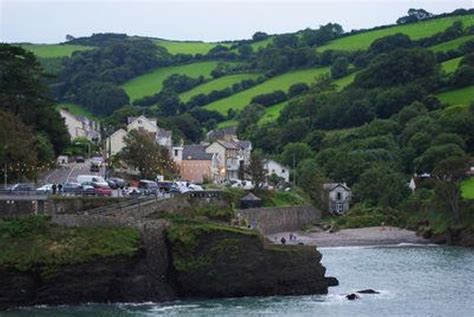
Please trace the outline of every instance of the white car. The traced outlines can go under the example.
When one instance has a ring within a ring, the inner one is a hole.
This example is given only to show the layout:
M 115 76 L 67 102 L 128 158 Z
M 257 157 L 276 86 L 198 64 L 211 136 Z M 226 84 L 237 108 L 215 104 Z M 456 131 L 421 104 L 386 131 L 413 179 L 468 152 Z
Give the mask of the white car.
M 46 184 L 36 189 L 36 191 L 37 193 L 46 194 L 52 193 L 52 188 L 53 184 Z
M 203 191 L 204 189 L 203 190 L 202 186 L 194 184 L 189 184 L 188 187 L 189 190 L 192 191 Z

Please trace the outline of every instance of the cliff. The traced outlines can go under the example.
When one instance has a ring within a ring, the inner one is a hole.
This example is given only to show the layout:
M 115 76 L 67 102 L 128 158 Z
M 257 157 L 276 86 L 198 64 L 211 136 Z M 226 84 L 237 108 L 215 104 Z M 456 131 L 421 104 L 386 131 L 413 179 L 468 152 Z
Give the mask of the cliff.
M 13 247 L 0 250 L 0 309 L 41 304 L 76 304 L 88 302 L 122 302 L 167 301 L 182 298 L 208 298 L 250 296 L 321 294 L 327 293 L 329 279 L 324 277 L 325 269 L 320 263 L 321 255 L 314 247 L 266 245 L 261 235 L 256 232 L 208 222 L 178 221 L 165 226 L 160 221 L 158 227 L 151 222 L 141 223 L 135 228 L 113 228 L 107 227 L 69 228 L 50 225 L 42 234 L 11 236 L 5 240 L 5 234 L 0 240 L 1 247 L 11 243 L 21 245 L 23 254 Z M 32 249 L 28 249 L 29 238 L 43 240 L 41 244 L 30 243 Z M 130 230 L 141 233 L 141 238 L 135 241 Z M 79 242 L 83 243 L 88 252 L 78 250 Z M 107 239 L 96 238 L 105 230 Z M 73 240 L 80 236 L 78 244 Z M 127 239 L 119 238 L 125 234 Z M 88 241 L 86 235 L 92 237 Z

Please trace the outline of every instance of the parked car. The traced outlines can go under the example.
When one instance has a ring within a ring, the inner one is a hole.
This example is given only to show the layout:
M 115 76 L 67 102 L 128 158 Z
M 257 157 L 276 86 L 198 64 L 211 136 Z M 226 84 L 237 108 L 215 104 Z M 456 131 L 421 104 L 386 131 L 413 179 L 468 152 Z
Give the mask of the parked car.
M 122 189 L 126 187 L 126 181 L 124 179 L 115 177 L 112 177 L 107 179 L 110 180 L 114 182 L 118 187 Z
M 202 186 L 194 184 L 189 184 L 188 187 L 189 190 L 192 191 L 203 191 L 204 189 L 203 190 Z
M 140 180 L 139 183 L 138 188 L 142 190 L 142 192 L 146 195 L 154 195 L 158 194 L 159 190 L 158 184 L 156 182 L 149 180 Z
M 160 192 L 171 192 L 173 188 L 174 183 L 170 181 L 159 181 L 157 182 L 158 186 Z
M 102 157 L 98 156 L 94 157 L 91 158 L 91 163 L 96 165 L 100 167 L 104 162 L 104 159 Z
M 48 194 L 52 193 L 52 188 L 53 184 L 46 184 L 36 189 L 36 193 L 41 194 Z
M 34 190 L 33 186 L 29 184 L 19 183 L 17 184 L 16 184 L 10 188 L 10 192 L 13 194 L 19 195 L 24 194 L 28 194 L 28 192 L 33 191 L 35 191 Z
M 77 178 L 77 182 L 81 184 L 88 182 L 89 183 L 95 183 L 101 186 L 108 186 L 108 184 L 104 179 L 103 177 L 96 175 L 78 175 Z
M 100 166 L 98 164 L 92 163 L 90 167 L 90 172 L 99 172 L 100 170 Z
M 77 156 L 76 159 L 76 163 L 84 163 L 85 161 L 84 157 L 80 156 Z
M 141 190 L 136 187 L 129 187 L 123 190 L 124 195 L 129 196 L 140 196 L 142 194 Z
M 119 187 L 114 181 L 110 179 L 106 179 L 106 181 L 111 189 L 118 189 Z
M 73 182 L 68 182 L 63 184 L 62 191 L 65 193 L 75 193 L 73 194 L 81 193 L 82 189 L 81 184 Z
M 79 186 L 81 186 L 81 192 L 83 195 L 90 196 L 95 196 L 96 194 L 94 186 L 86 183 L 83 184 Z
M 91 182 L 85 182 L 82 184 L 83 188 L 83 192 L 84 194 L 88 194 L 92 192 L 96 195 L 99 196 L 111 196 L 113 191 L 112 190 L 108 185 L 103 185 L 99 183 Z M 92 187 L 93 191 L 92 191 L 90 187 Z

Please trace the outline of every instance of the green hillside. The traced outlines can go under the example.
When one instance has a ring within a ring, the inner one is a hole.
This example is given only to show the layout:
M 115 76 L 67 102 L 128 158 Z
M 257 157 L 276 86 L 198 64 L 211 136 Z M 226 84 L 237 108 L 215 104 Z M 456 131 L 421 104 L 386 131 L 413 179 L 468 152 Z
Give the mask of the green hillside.
M 374 40 L 397 33 L 403 33 L 409 36 L 413 41 L 422 38 L 427 37 L 439 32 L 443 31 L 455 21 L 462 21 L 465 28 L 474 24 L 474 15 L 467 15 L 465 16 L 457 16 L 435 19 L 411 24 L 399 25 L 383 29 L 352 35 L 335 40 L 316 49 L 319 51 L 331 50 L 344 50 L 353 51 L 361 49 L 367 49 Z
M 462 197 L 466 199 L 474 199 L 474 177 L 471 177 L 467 179 L 461 184 Z
M 143 97 L 152 95 L 160 91 L 162 88 L 163 81 L 169 76 L 173 74 L 184 74 L 194 78 L 201 76 L 209 77 L 211 72 L 220 63 L 216 61 L 210 61 L 206 62 L 202 62 L 184 65 L 159 68 L 151 72 L 135 78 L 122 85 L 132 101 Z
M 269 79 L 261 84 L 228 97 L 214 102 L 204 107 L 206 110 L 215 110 L 223 114 L 227 113 L 228 109 L 232 108 L 235 110 L 240 110 L 249 104 L 252 98 L 257 95 L 268 93 L 278 90 L 282 90 L 286 92 L 290 86 L 296 83 L 301 82 L 309 83 L 315 80 L 316 77 L 329 71 L 329 67 L 325 67 L 321 68 L 309 69 L 294 71 Z
M 267 37 L 269 38 L 259 41 L 255 42 L 249 45 L 253 48 L 254 51 L 258 51 L 260 48 L 264 48 L 270 44 L 273 40 L 273 38 L 271 37 Z
M 459 48 L 461 45 L 469 41 L 474 39 L 474 35 L 470 35 L 468 36 L 461 37 L 447 42 L 445 42 L 431 47 L 429 48 L 435 52 L 446 51 Z
M 259 122 L 259 124 L 263 124 L 275 121 L 280 115 L 281 110 L 285 107 L 288 102 L 289 101 L 286 101 L 272 106 L 266 109 L 265 113 L 262 117 Z M 351 74 L 335 81 L 336 86 L 337 84 L 338 90 L 339 90 L 345 87 L 351 83 L 352 83 L 354 79 L 357 74 L 357 72 L 355 72 Z
M 463 57 L 459 57 L 457 58 L 451 59 L 441 63 L 441 69 L 448 73 L 454 72 L 458 67 Z
M 457 89 L 444 92 L 438 95 L 437 97 L 444 103 L 452 105 L 469 105 L 473 100 L 474 102 L 474 86 L 469 86 L 459 89 Z
M 234 84 L 246 79 L 256 79 L 260 74 L 254 74 L 246 73 L 244 74 L 240 74 L 225 76 L 219 78 L 208 82 L 198 86 L 184 93 L 180 94 L 180 99 L 184 102 L 189 101 L 193 96 L 201 94 L 207 94 L 215 90 L 221 90 L 230 87 Z
M 94 49 L 93 47 L 89 47 L 80 45 L 60 44 L 21 44 L 20 46 L 27 50 L 31 51 L 36 55 L 41 58 L 45 58 L 62 57 L 71 56 L 73 52 L 77 51 Z
M 214 47 L 218 45 L 218 43 L 212 43 L 197 41 L 174 41 L 158 39 L 153 41 L 158 45 L 167 49 L 169 53 L 174 54 L 193 54 L 191 55 L 200 54 L 206 54 Z M 221 45 L 226 45 L 225 43 Z

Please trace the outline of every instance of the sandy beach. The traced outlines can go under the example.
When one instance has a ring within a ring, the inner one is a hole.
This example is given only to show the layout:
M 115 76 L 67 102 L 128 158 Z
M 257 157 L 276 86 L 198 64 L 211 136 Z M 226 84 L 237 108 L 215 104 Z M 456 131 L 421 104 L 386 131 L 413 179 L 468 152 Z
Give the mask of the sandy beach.
M 296 236 L 296 240 L 289 240 L 290 232 L 283 232 L 270 234 L 266 237 L 276 243 L 280 243 L 281 237 L 285 237 L 287 244 L 297 244 L 302 243 L 306 245 L 314 245 L 320 247 L 360 246 L 385 245 L 395 245 L 403 243 L 416 244 L 430 244 L 431 241 L 418 236 L 415 232 L 394 227 L 384 226 L 374 227 L 352 229 L 345 229 L 335 232 L 322 231 L 321 229 L 316 227 L 306 231 L 299 231 L 291 232 Z

